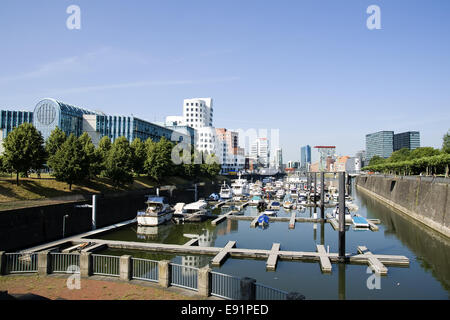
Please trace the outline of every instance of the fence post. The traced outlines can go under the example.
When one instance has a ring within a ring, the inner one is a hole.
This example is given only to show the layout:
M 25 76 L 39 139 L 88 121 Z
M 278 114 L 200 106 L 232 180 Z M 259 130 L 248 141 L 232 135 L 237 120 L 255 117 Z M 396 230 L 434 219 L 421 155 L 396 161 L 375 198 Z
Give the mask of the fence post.
M 80 257 L 80 271 L 81 277 L 88 277 L 92 275 L 93 270 L 92 257 L 92 253 L 90 252 L 81 252 Z
M 51 273 L 51 256 L 49 251 L 45 251 L 41 252 L 38 252 L 38 274 L 41 275 L 46 275 Z
M 6 274 L 6 258 L 5 251 L 0 251 L 0 276 Z
M 204 267 L 198 270 L 198 292 L 200 296 L 206 297 L 210 296 L 211 290 L 211 269 L 207 266 Z
M 305 300 L 305 296 L 297 292 L 289 292 L 286 297 L 286 300 Z
M 248 277 L 245 277 L 241 279 L 240 284 L 240 300 L 256 300 L 256 280 Z
M 127 281 L 131 280 L 132 263 L 131 256 L 129 255 L 122 255 L 120 258 L 119 271 L 120 275 L 120 279 L 123 280 Z
M 158 281 L 159 285 L 166 288 L 170 286 L 171 280 L 171 268 L 170 261 L 166 260 L 162 260 L 158 262 Z

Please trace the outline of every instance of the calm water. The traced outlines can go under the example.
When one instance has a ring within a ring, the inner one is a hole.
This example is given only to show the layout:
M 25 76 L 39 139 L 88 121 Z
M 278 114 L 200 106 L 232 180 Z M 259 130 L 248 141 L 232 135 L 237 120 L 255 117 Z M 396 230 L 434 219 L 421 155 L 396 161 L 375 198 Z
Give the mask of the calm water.
M 287 291 L 296 291 L 305 295 L 307 299 L 449 299 L 450 287 L 450 241 L 437 233 L 417 223 L 362 193 L 354 190 L 352 194 L 359 208 L 358 213 L 368 218 L 381 219 L 379 232 L 350 230 L 346 234 L 346 252 L 356 253 L 358 245 L 364 245 L 374 253 L 381 254 L 404 255 L 410 259 L 410 266 L 406 268 L 389 267 L 388 275 L 381 278 L 381 289 L 368 290 L 366 281 L 370 276 L 365 265 L 351 265 L 333 264 L 332 274 L 322 274 L 319 263 L 278 261 L 276 272 L 265 271 L 265 260 L 247 260 L 230 258 L 219 268 L 212 268 L 216 271 L 241 277 L 249 276 L 264 284 Z M 281 243 L 281 250 L 316 251 L 316 244 L 323 244 L 333 252 L 338 252 L 338 233 L 328 224 L 296 223 L 295 229 L 289 231 L 287 222 L 272 222 L 266 229 L 250 228 L 250 221 L 227 220 L 215 227 L 208 221 L 196 224 L 166 225 L 155 227 L 139 228 L 135 225 L 116 231 L 104 234 L 95 238 L 131 241 L 157 242 L 175 244 L 183 244 L 190 239 L 182 234 L 201 234 L 201 245 L 222 247 L 230 240 L 235 240 L 237 247 L 247 248 L 270 249 L 275 241 Z M 100 253 L 115 255 L 129 254 L 135 257 L 157 260 L 168 259 L 175 263 L 201 267 L 208 265 L 213 256 L 189 256 L 149 253 L 144 251 L 107 249 Z M 256 215 L 257 211 L 255 207 L 246 207 L 244 215 Z M 313 209 L 309 209 L 296 215 L 308 217 L 313 215 Z M 290 216 L 290 214 L 281 210 L 279 216 Z

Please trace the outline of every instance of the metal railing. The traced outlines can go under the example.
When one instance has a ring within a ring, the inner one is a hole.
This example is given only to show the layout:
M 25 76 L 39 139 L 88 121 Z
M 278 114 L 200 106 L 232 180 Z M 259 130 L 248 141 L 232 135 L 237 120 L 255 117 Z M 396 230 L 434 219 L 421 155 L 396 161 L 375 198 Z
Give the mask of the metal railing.
M 171 264 L 171 285 L 197 291 L 198 289 L 198 268 L 190 267 L 177 264 Z
M 37 260 L 38 256 L 37 253 L 5 253 L 6 259 L 6 273 L 17 273 L 38 272 L 38 267 Z
M 158 282 L 158 261 L 149 260 L 136 258 L 132 258 L 132 279 L 136 279 L 141 280 Z
M 284 291 L 267 286 L 262 284 L 257 283 L 255 284 L 256 288 L 256 300 L 286 300 L 288 293 Z
M 51 264 L 51 268 L 52 272 L 57 273 L 72 273 L 75 271 L 73 267 L 74 266 L 78 267 L 78 271 L 79 270 L 80 264 L 80 254 L 62 253 L 51 252 L 50 254 Z
M 118 276 L 120 276 L 119 265 L 120 267 L 120 257 L 118 256 L 100 255 L 92 254 L 92 273 L 95 275 Z
M 215 272 L 211 272 L 211 295 L 226 299 L 236 300 L 240 299 L 240 278 L 220 273 Z

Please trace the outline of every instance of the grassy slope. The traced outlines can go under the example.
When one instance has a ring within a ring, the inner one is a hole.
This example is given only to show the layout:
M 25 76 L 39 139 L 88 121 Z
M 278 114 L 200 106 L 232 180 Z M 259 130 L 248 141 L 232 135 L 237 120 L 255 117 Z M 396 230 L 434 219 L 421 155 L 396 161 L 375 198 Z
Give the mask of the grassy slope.
M 105 193 L 109 193 L 128 190 L 134 190 L 150 188 L 155 186 L 156 182 L 145 176 L 135 177 L 134 183 L 123 188 L 119 189 L 114 188 L 109 179 L 105 178 L 96 178 L 95 180 L 81 184 L 73 185 L 71 191 L 66 183 L 57 181 L 48 174 L 43 174 L 39 180 L 35 174 L 28 178 L 21 178 L 19 182 L 19 186 L 15 185 L 15 177 L 0 177 L 0 210 L 3 210 L 20 207 L 34 205 L 38 202 L 43 205 L 45 200 L 56 197 L 80 194 Z M 170 177 L 160 182 L 161 185 L 170 184 L 182 184 L 189 183 L 189 181 L 180 177 Z

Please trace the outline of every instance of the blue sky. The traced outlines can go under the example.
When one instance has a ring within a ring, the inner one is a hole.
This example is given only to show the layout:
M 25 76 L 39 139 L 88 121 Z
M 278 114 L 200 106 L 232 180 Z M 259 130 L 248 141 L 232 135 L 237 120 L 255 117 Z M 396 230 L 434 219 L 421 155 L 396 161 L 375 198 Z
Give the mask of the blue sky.
M 132 115 L 152 121 L 163 121 L 166 115 L 180 115 L 183 98 L 210 97 L 214 98 L 214 126 L 235 129 L 279 129 L 284 160 L 299 160 L 301 145 L 337 145 L 337 154 L 350 155 L 365 147 L 365 134 L 382 130 L 405 131 L 420 130 L 422 146 L 441 147 L 443 135 L 450 127 L 450 1 L 400 0 L 260 1 L 202 1 L 133 1 L 73 0 L 33 1 L 3 0 L 0 5 L 0 108 L 32 110 L 40 98 L 51 97 L 75 105 L 112 114 Z M 81 7 L 81 30 L 66 29 L 66 8 L 73 3 Z M 366 8 L 373 3 L 381 8 L 381 30 L 368 30 Z

